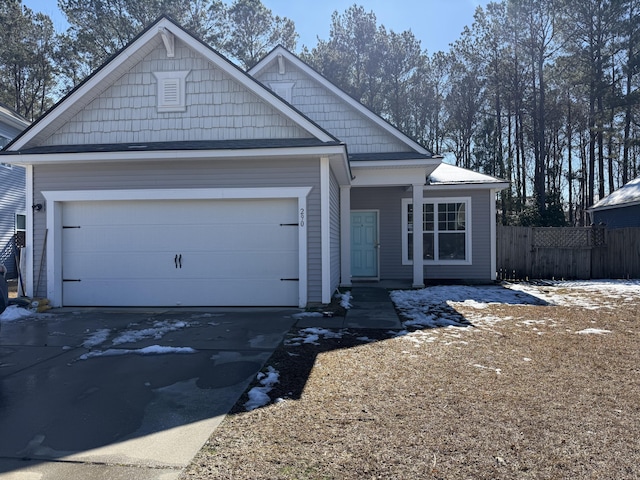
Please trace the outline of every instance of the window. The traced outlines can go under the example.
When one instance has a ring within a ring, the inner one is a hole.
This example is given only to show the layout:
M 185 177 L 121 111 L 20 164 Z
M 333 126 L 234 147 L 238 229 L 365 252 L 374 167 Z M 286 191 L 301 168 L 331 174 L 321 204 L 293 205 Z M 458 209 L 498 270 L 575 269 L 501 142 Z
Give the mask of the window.
M 173 71 L 171 72 L 154 72 L 157 82 L 157 106 L 158 112 L 178 112 L 186 110 L 186 78 L 190 71 Z
M 26 247 L 26 215 L 22 214 L 16 214 L 15 221 L 15 239 L 16 247 L 21 248 Z
M 413 246 L 414 234 L 421 233 L 423 240 L 423 263 L 456 264 L 471 264 L 470 198 L 441 198 L 439 199 L 425 199 L 422 206 L 421 221 L 416 224 L 422 228 L 418 233 L 413 231 L 413 223 L 415 212 L 412 201 L 408 199 L 402 200 L 403 210 L 403 264 L 413 264 Z

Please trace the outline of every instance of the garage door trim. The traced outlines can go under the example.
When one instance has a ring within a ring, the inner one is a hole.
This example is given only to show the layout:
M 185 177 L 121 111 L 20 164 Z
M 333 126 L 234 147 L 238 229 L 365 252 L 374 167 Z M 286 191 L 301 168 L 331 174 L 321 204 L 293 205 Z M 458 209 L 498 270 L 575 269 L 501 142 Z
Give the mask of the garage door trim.
M 59 307 L 64 306 L 62 300 L 62 203 L 77 201 L 144 200 L 201 200 L 290 198 L 297 199 L 299 216 L 298 240 L 299 272 L 299 307 L 304 308 L 307 303 L 307 199 L 312 187 L 274 187 L 272 188 L 222 188 L 200 189 L 159 189 L 137 190 L 83 190 L 61 191 L 43 191 L 42 193 L 46 201 L 46 219 L 47 233 L 46 258 L 50 260 L 46 262 L 47 282 L 47 294 L 52 306 Z M 39 263 L 34 257 L 34 265 Z

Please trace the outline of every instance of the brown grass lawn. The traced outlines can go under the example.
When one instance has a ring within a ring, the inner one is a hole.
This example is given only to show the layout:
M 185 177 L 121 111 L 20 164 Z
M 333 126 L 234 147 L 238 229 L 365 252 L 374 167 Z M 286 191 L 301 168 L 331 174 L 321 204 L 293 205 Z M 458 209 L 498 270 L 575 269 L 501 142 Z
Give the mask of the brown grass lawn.
M 460 303 L 452 307 L 475 326 L 425 329 L 396 337 L 387 332 L 357 331 L 343 332 L 341 338 L 321 338 L 316 344 L 283 345 L 267 363 L 280 372 L 280 382 L 269 395 L 282 400 L 249 412 L 243 410 L 246 393 L 180 478 L 185 479 L 619 479 L 640 479 L 640 292 L 622 299 L 572 288 L 567 294 L 603 307 L 597 309 L 580 306 L 536 306 L 493 304 L 481 309 Z

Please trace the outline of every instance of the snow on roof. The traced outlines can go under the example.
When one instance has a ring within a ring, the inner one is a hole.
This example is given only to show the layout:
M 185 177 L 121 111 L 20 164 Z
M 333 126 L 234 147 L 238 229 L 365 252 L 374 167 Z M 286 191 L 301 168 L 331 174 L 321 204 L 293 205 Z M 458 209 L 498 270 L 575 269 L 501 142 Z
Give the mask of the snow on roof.
M 594 210 L 612 208 L 620 206 L 628 206 L 640 203 L 640 177 L 639 177 L 629 182 L 619 189 L 595 203 L 589 210 Z
M 428 183 L 432 185 L 445 184 L 502 184 L 507 183 L 506 181 L 489 175 L 483 174 L 442 162 L 428 177 Z

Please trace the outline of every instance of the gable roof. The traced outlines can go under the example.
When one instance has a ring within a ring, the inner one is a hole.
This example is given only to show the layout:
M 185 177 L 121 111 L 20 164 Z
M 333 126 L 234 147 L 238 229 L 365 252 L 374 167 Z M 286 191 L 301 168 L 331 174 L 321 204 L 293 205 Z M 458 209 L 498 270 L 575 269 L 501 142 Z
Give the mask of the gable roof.
M 162 16 L 138 35 L 125 47 L 113 56 L 97 70 L 64 97 L 45 114 L 19 135 L 6 147 L 6 151 L 17 151 L 39 146 L 39 142 L 45 139 L 107 89 L 120 77 L 130 69 L 157 46 L 161 37 L 163 42 L 170 36 L 174 36 L 256 96 L 320 141 L 332 143 L 338 141 L 334 136 L 283 100 L 266 87 L 232 63 L 209 46 L 186 31 L 167 16 Z
M 640 177 L 639 177 L 624 185 L 624 186 L 598 201 L 588 209 L 592 211 L 631 206 L 640 204 Z
M 417 153 L 411 158 L 441 158 L 440 156 L 436 156 L 410 137 L 392 125 L 380 116 L 352 97 L 298 57 L 282 46 L 280 45 L 275 48 L 261 60 L 252 68 L 248 71 L 249 75 L 256 77 L 273 63 L 278 61 L 282 58 L 293 64 L 311 78 L 322 85 L 340 99 L 351 108 L 356 111 L 390 135 Z M 370 160 L 369 156 L 363 156 L 360 158 L 352 155 L 351 160 Z

